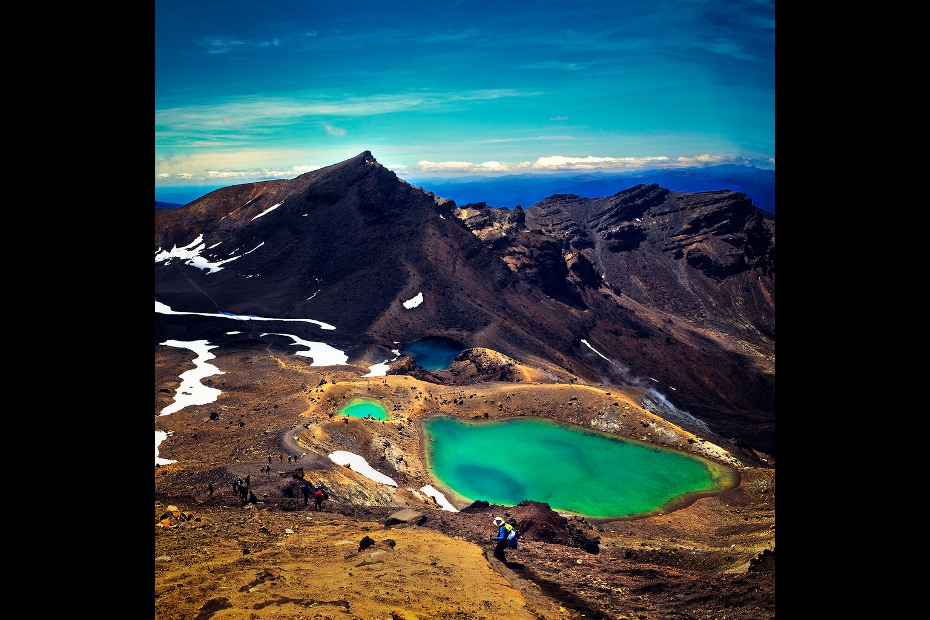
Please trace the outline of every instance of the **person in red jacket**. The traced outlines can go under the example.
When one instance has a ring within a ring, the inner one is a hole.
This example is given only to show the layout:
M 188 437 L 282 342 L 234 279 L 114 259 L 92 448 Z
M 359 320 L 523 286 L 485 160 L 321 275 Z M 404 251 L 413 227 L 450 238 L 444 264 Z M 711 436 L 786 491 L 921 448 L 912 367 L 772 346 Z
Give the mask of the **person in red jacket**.
M 314 491 L 314 505 L 315 511 L 320 511 L 322 510 L 321 506 L 323 501 L 328 498 L 328 495 L 321 485 L 317 485 Z

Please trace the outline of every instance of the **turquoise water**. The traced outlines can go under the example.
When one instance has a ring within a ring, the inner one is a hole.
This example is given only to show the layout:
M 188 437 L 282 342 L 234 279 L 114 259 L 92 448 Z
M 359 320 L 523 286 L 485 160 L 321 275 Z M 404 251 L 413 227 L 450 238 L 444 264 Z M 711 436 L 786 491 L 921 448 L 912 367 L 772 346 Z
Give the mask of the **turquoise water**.
M 474 422 L 438 415 L 424 421 L 426 465 L 440 486 L 467 502 L 482 500 L 501 505 L 515 505 L 526 499 L 548 504 L 554 511 L 600 518 L 632 518 L 680 508 L 703 496 L 717 494 L 739 484 L 739 473 L 715 462 L 682 452 L 539 418 L 523 418 L 491 422 Z
M 417 364 L 426 370 L 444 370 L 450 368 L 455 356 L 464 350 L 460 344 L 448 338 L 431 336 L 412 341 L 402 346 L 401 352 L 405 355 L 413 357 Z
M 362 399 L 352 399 L 345 407 L 340 410 L 339 414 L 351 417 L 362 418 L 369 416 L 378 420 L 384 420 L 388 419 L 389 415 L 386 409 L 379 403 Z

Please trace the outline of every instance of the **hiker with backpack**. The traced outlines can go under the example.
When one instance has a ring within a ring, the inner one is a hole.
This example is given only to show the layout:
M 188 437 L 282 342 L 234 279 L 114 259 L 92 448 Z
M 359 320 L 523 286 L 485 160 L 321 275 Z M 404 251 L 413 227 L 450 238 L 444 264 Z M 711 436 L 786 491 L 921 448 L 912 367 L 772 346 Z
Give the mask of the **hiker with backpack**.
M 498 536 L 489 535 L 491 541 L 497 541 L 493 554 L 495 558 L 506 564 L 506 559 L 504 555 L 504 550 L 508 548 L 517 548 L 519 536 L 519 533 L 516 527 L 516 520 L 513 516 L 506 523 L 501 517 L 495 517 L 494 524 L 498 529 Z
M 314 505 L 315 511 L 320 511 L 323 509 L 321 507 L 322 503 L 325 499 L 329 499 L 328 494 L 322 487 L 321 485 L 317 485 L 314 490 Z

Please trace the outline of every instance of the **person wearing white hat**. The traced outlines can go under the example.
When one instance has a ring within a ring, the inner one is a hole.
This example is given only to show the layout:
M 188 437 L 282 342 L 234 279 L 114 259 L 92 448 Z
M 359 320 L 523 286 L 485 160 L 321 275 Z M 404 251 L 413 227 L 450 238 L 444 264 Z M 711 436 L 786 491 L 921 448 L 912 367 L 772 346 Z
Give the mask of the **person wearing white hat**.
M 490 540 L 497 542 L 493 552 L 494 557 L 506 564 L 506 560 L 504 556 L 504 550 L 508 547 L 507 538 L 507 534 L 508 534 L 505 522 L 501 517 L 495 517 L 493 522 L 494 526 L 498 528 L 498 532 L 497 536 L 489 535 Z

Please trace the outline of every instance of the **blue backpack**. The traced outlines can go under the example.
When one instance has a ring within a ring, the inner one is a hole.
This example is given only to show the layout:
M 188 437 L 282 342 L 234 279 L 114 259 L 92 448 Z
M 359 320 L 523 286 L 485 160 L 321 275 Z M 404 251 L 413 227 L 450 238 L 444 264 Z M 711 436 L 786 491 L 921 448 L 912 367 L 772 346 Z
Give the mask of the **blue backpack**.
M 506 538 L 508 547 L 513 548 L 518 548 L 519 534 L 517 528 L 509 524 L 505 525 L 509 531 Z

